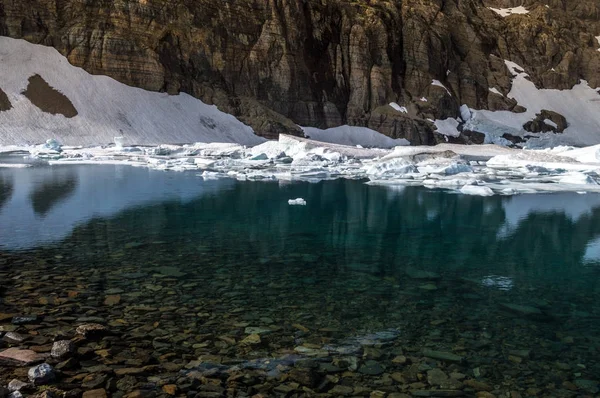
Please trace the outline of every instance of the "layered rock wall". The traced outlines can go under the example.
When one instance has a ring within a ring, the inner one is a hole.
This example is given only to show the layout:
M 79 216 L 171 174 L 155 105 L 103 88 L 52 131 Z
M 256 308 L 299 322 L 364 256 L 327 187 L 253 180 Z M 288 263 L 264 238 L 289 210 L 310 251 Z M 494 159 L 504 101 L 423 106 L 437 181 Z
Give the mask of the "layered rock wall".
M 503 18 L 487 7 L 508 7 L 522 5 L 522 0 L 179 0 L 0 0 L 0 34 L 55 47 L 72 63 L 94 74 L 105 74 L 127 84 L 151 90 L 173 93 L 186 92 L 237 116 L 260 134 L 274 138 L 279 132 L 300 133 L 297 124 L 325 128 L 346 124 L 370 127 L 395 138 L 406 137 L 413 143 L 428 144 L 437 141 L 433 124 L 426 120 L 458 116 L 461 103 L 477 109 L 515 109 L 517 103 L 489 90 L 495 88 L 505 95 L 510 90 L 510 76 L 504 64 L 505 58 L 525 67 L 539 88 L 570 88 L 581 79 L 587 79 L 592 87 L 600 86 L 600 45 L 594 36 L 600 35 L 600 5 L 594 0 L 528 0 L 524 3 L 531 13 Z M 399 112 L 387 105 L 393 101 L 407 108 L 407 113 Z M 434 78 L 447 88 L 431 84 Z

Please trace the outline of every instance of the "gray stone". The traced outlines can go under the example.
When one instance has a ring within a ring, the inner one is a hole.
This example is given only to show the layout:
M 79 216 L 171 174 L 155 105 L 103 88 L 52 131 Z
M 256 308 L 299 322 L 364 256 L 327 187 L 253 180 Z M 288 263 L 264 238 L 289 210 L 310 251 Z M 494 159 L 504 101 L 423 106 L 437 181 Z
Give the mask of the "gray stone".
M 10 344 L 19 344 L 26 340 L 26 337 L 18 333 L 14 332 L 8 332 L 3 336 L 2 340 Z
M 16 348 L 11 348 L 0 352 L 0 364 L 14 365 L 19 366 L 25 366 L 30 365 L 41 362 L 45 359 L 43 356 L 31 350 L 23 350 Z
M 272 330 L 267 328 L 257 327 L 246 327 L 244 331 L 245 333 L 250 335 L 252 334 L 256 334 L 260 335 L 272 333 Z
M 465 395 L 464 391 L 456 390 L 418 390 L 416 391 L 411 391 L 412 397 L 456 397 Z
M 21 381 L 17 379 L 13 379 L 8 385 L 8 389 L 10 392 L 19 391 L 24 388 L 28 386 L 28 383 L 24 382 Z
M 73 342 L 69 340 L 60 340 L 62 341 L 57 341 L 53 344 L 51 352 L 51 356 L 54 358 L 59 359 L 67 357 L 71 355 L 75 352 L 75 346 Z
M 34 323 L 38 321 L 38 316 L 36 315 L 25 315 L 21 316 L 16 316 L 12 318 L 12 323 L 16 325 L 21 325 Z
M 410 267 L 408 267 L 405 271 L 406 275 L 410 277 L 411 279 L 424 280 L 437 280 L 441 278 L 440 275 L 432 272 L 418 269 Z
M 454 362 L 460 362 L 464 359 L 462 357 L 452 353 L 445 352 L 432 350 L 428 349 L 424 349 L 423 354 L 427 357 L 434 359 L 445 361 Z
M 443 385 L 448 380 L 448 376 L 441 370 L 436 368 L 431 370 L 427 371 L 427 378 L 428 382 L 430 385 L 439 386 Z
M 509 311 L 525 316 L 538 315 L 542 315 L 542 311 L 538 308 L 530 306 L 513 304 L 511 303 L 500 303 L 500 306 Z
M 90 324 L 85 324 L 81 325 L 76 329 L 76 333 L 85 336 L 83 337 L 88 337 L 92 336 L 105 334 L 107 332 L 107 328 L 100 324 L 92 323 Z
M 55 379 L 55 375 L 54 370 L 49 364 L 44 363 L 29 369 L 28 373 L 29 381 L 36 385 L 41 385 L 46 384 L 50 382 Z
M 367 361 L 359 368 L 358 372 L 363 374 L 370 375 L 377 375 L 382 374 L 385 370 L 385 369 L 380 363 L 376 361 L 370 360 L 371 361 Z
M 574 381 L 574 384 L 581 389 L 582 389 L 590 393 L 595 394 L 599 392 L 600 390 L 600 385 L 599 381 L 582 379 L 578 379 Z

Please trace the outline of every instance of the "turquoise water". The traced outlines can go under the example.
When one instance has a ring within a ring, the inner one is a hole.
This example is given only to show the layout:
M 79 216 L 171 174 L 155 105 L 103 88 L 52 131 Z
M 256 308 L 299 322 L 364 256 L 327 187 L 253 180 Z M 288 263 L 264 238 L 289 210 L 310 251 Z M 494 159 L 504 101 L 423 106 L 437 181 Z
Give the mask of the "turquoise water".
M 540 385 L 551 375 L 543 367 L 558 361 L 568 363 L 576 380 L 600 374 L 597 356 L 600 350 L 600 195 L 565 194 L 476 197 L 420 188 L 394 188 L 368 185 L 361 181 L 287 182 L 239 182 L 232 180 L 205 181 L 193 173 L 171 173 L 119 166 L 73 166 L 65 167 L 0 170 L 0 250 L 13 255 L 44 260 L 44 266 L 29 264 L 13 270 L 7 262 L 0 269 L 9 276 L 49 274 L 53 285 L 65 291 L 88 280 L 85 308 L 109 321 L 133 316 L 125 305 L 171 306 L 188 309 L 170 315 L 172 333 L 207 332 L 233 333 L 237 323 L 283 331 L 297 323 L 315 333 L 304 337 L 309 343 L 343 345 L 348 338 L 389 330 L 397 331 L 404 350 L 418 352 L 422 347 L 458 351 L 469 358 L 469 368 L 489 366 L 489 377 L 500 383 L 503 376 L 494 373 L 492 362 L 505 361 L 507 370 L 517 365 L 506 360 L 508 350 L 531 350 L 528 372 L 539 372 Z M 104 296 L 118 291 L 123 297 L 123 309 L 101 307 Z M 307 206 L 288 206 L 287 199 L 304 197 Z M 301 342 L 282 338 L 281 346 L 291 350 Z M 164 317 L 149 311 L 144 322 Z M 53 294 L 46 284 L 42 291 Z

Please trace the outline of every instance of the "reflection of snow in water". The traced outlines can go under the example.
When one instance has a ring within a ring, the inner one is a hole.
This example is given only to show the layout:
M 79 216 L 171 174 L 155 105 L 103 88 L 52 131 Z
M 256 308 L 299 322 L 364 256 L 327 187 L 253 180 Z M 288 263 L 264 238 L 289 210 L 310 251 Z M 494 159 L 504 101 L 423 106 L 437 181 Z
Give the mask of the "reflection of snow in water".
M 508 291 L 512 289 L 514 284 L 512 278 L 501 276 L 494 275 L 490 275 L 482 278 L 481 282 L 482 286 L 493 288 L 504 291 Z
M 0 247 L 4 249 L 24 249 L 59 241 L 69 235 L 75 227 L 97 217 L 109 217 L 132 207 L 172 200 L 186 202 L 208 193 L 213 193 L 234 184 L 234 180 L 222 179 L 215 181 L 205 181 L 192 174 L 181 173 L 171 174 L 126 166 L 93 166 L 82 165 L 66 167 L 59 166 L 21 169 L 0 170 L 0 174 L 8 175 L 14 186 L 12 195 L 0 209 Z M 35 204 L 32 200 L 33 194 L 46 184 L 50 183 L 67 170 L 67 176 L 75 182 L 73 192 L 66 192 L 51 203 L 46 204 L 47 209 L 42 214 L 35 212 Z
M 578 221 L 582 217 L 588 215 L 596 208 L 600 207 L 600 195 L 596 194 L 580 194 L 572 192 L 564 192 L 544 195 L 542 201 L 539 195 L 518 195 L 512 196 L 503 200 L 502 205 L 505 211 L 505 221 L 498 233 L 498 239 L 506 238 L 517 229 L 520 223 L 532 213 L 562 213 L 574 222 Z
M 600 262 L 600 237 L 598 237 L 587 244 L 585 253 L 583 259 L 583 261 L 588 263 L 595 262 Z

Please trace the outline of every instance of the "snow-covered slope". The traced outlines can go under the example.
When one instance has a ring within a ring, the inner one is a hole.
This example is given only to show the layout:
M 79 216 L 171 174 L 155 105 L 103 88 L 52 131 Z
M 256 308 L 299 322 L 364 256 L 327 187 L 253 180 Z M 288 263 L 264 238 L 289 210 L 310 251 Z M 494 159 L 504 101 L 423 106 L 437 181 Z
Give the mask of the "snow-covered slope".
M 346 125 L 324 130 L 310 127 L 302 127 L 305 136 L 313 140 L 330 143 L 350 146 L 359 145 L 365 147 L 392 148 L 396 146 L 401 146 L 410 145 L 409 141 L 405 139 L 393 139 L 371 129 L 363 127 L 351 126 Z
M 172 96 L 165 93 L 151 92 L 125 85 L 105 76 L 93 76 L 81 69 L 73 66 L 53 48 L 30 44 L 26 41 L 0 37 L 0 89 L 5 92 L 12 106 L 8 111 L 0 111 L 0 145 L 41 143 L 50 138 L 55 138 L 67 145 L 83 145 L 104 144 L 113 142 L 115 136 L 123 136 L 126 144 L 147 144 L 201 142 L 235 142 L 251 146 L 265 140 L 255 135 L 252 129 L 233 117 L 186 94 Z M 48 84 L 66 96 L 79 113 L 70 119 L 62 115 L 44 112 L 22 94 L 28 87 L 28 79 L 36 74 L 41 76 Z
M 504 61 L 513 77 L 512 87 L 508 97 L 517 100 L 518 104 L 528 109 L 523 113 L 516 113 L 504 111 L 471 110 L 472 116 L 466 123 L 465 128 L 469 130 L 478 131 L 486 134 L 487 138 L 486 142 L 502 143 L 500 137 L 506 133 L 517 136 L 533 136 L 539 138 L 529 139 L 528 147 L 550 147 L 561 145 L 588 146 L 598 144 L 600 140 L 600 98 L 599 89 L 590 87 L 586 81 L 582 81 L 569 90 L 538 89 L 521 67 L 511 61 Z M 555 112 L 565 117 L 568 126 L 563 133 L 556 134 L 548 133 L 538 134 L 527 132 L 522 128 L 524 124 L 534 119 L 543 109 Z

